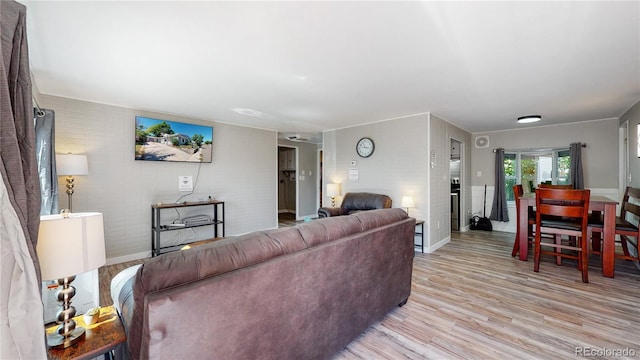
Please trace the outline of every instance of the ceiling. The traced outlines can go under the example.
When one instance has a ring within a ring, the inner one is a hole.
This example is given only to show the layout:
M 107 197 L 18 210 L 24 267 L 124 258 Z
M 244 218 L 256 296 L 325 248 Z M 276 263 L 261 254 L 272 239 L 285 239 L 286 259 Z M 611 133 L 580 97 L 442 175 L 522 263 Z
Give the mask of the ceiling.
M 279 131 L 282 137 L 296 135 L 319 142 L 321 131 L 429 112 L 472 133 L 519 128 L 514 119 L 527 114 L 541 114 L 544 120 L 526 127 L 619 117 L 640 99 L 640 1 L 548 2 L 544 1 L 492 2 L 336 2 L 93 1 L 19 1 L 28 7 L 28 34 L 31 68 L 39 93 Z

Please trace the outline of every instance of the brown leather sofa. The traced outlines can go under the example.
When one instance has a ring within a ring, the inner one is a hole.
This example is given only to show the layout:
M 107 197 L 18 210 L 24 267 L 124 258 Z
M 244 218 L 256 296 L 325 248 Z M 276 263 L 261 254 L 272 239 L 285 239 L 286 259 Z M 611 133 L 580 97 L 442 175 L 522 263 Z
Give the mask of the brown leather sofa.
M 293 227 L 261 231 L 222 240 L 146 260 L 130 278 L 113 277 L 122 286 L 112 287 L 112 297 L 124 323 L 128 340 L 120 350 L 120 356 L 140 359 L 327 359 L 339 351 L 371 325 L 379 321 L 391 310 L 404 304 L 410 296 L 415 222 L 402 209 L 382 209 L 306 222 Z
M 389 196 L 380 194 L 361 192 L 351 192 L 345 194 L 340 207 L 321 207 L 318 211 L 318 215 L 320 218 L 336 216 L 347 215 L 360 211 L 379 209 L 391 208 L 392 200 Z

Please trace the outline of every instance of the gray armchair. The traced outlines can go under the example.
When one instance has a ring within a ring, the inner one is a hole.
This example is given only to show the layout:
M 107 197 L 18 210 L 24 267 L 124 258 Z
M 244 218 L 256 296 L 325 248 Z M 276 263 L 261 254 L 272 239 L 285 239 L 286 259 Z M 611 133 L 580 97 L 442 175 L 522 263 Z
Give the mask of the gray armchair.
M 391 208 L 392 203 L 392 199 L 386 195 L 362 192 L 357 193 L 346 193 L 340 207 L 321 207 L 318 211 L 318 215 L 320 218 L 345 215 L 348 215 L 358 211 L 372 210 L 376 209 Z

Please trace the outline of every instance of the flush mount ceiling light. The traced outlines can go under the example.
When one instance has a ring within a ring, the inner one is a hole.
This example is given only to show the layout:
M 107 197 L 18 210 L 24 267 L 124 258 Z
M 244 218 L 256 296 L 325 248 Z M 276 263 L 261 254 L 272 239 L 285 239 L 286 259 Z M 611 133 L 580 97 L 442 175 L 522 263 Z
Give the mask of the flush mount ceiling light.
M 517 120 L 518 123 L 531 123 L 536 122 L 541 120 L 541 116 L 539 115 L 527 115 L 525 116 L 519 117 Z
M 245 108 L 234 108 L 233 111 L 240 114 L 248 116 L 257 117 L 261 117 L 265 114 L 261 112 L 256 110 Z

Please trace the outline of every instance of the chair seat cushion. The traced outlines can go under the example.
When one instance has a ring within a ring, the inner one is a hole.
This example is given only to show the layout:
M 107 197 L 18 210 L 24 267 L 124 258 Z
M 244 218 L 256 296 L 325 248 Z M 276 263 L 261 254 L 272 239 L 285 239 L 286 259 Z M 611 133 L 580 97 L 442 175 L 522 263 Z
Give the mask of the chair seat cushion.
M 542 218 L 540 224 L 541 227 L 547 227 L 568 230 L 577 231 L 581 231 L 581 223 L 569 220 L 570 219 L 554 218 Z
M 633 232 L 634 231 L 638 231 L 638 227 L 627 221 L 623 219 L 616 215 L 616 230 L 629 231 Z M 604 218 L 602 214 L 594 215 L 595 214 L 590 214 L 588 222 L 589 222 L 589 226 L 596 228 L 602 228 L 604 224 Z

